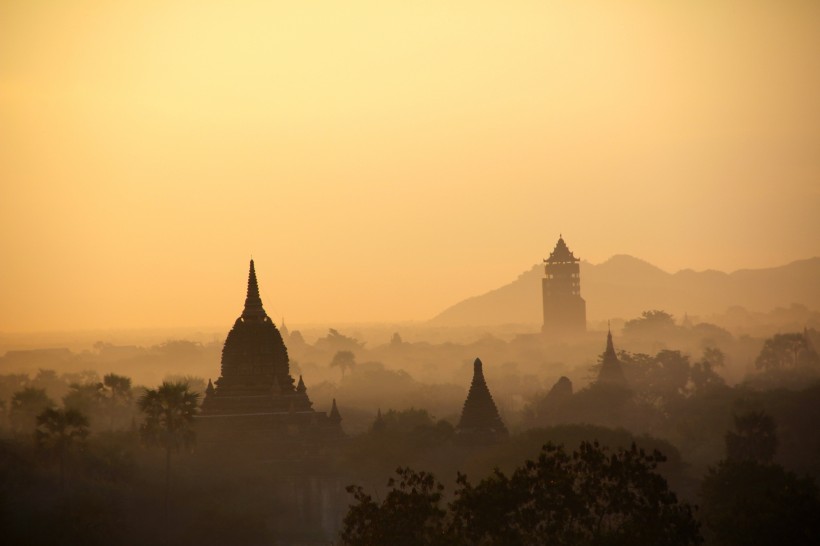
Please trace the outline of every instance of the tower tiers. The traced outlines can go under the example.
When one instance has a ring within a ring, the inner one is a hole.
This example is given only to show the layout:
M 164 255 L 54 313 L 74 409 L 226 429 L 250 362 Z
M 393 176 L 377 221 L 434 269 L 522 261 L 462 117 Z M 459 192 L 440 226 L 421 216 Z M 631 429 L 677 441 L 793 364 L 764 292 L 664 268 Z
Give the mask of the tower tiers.
M 542 281 L 543 315 L 543 334 L 550 336 L 557 336 L 576 335 L 584 333 L 586 329 L 586 311 L 585 302 L 580 293 L 580 272 L 579 261 L 569 249 L 561 236 L 554 249 L 548 258 L 544 260 L 545 266 L 545 277 Z

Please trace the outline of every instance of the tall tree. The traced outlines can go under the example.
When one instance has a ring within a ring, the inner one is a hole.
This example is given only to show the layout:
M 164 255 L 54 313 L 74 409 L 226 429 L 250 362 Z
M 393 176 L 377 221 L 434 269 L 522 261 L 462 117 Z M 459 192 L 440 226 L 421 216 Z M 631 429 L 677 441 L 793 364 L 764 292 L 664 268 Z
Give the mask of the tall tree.
M 63 406 L 68 409 L 72 409 L 80 412 L 86 416 L 96 424 L 106 411 L 104 386 L 101 382 L 83 383 L 70 383 L 68 394 L 63 397 Z
M 19 391 L 15 392 L 11 398 L 10 411 L 10 418 L 13 430 L 16 432 L 25 432 L 29 433 L 36 426 L 36 417 L 47 408 L 54 406 L 54 402 L 47 396 L 45 389 L 31 387 L 27 387 Z
M 166 462 L 165 496 L 164 500 L 165 512 L 167 518 L 169 503 L 171 467 L 171 456 L 173 451 L 192 446 L 195 442 L 195 433 L 193 427 L 193 420 L 196 413 L 199 394 L 191 391 L 186 383 L 172 383 L 164 382 L 156 389 L 147 389 L 137 402 L 145 417 L 140 429 L 141 438 L 146 445 L 159 446 L 165 450 Z
M 353 352 L 346 350 L 337 351 L 330 363 L 330 367 L 337 367 L 341 369 L 342 375 L 343 379 L 347 370 L 352 370 L 356 365 L 355 356 Z
M 131 382 L 131 378 L 111 373 L 104 376 L 103 380 L 103 384 L 108 393 L 108 401 L 110 416 L 110 429 L 113 430 L 116 419 L 130 406 L 132 401 Z
M 89 419 L 76 409 L 67 409 L 63 410 L 52 408 L 47 408 L 36 417 L 37 426 L 35 434 L 38 447 L 55 454 L 58 459 L 61 491 L 65 489 L 65 479 L 67 459 L 72 448 L 88 436 Z
M 755 362 L 756 368 L 767 371 L 774 370 L 794 369 L 801 367 L 811 368 L 820 365 L 820 358 L 809 342 L 805 333 L 787 333 L 785 334 L 777 334 L 766 340 L 762 349 Z

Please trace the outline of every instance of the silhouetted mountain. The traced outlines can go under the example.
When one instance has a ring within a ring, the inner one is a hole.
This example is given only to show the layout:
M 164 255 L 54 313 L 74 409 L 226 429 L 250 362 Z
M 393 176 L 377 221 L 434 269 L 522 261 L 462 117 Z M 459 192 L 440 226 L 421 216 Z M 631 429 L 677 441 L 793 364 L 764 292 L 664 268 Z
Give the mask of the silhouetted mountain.
M 688 269 L 670 274 L 642 260 L 626 255 L 616 255 L 599 265 L 580 262 L 581 293 L 586 301 L 588 319 L 593 321 L 616 317 L 633 318 L 650 309 L 662 309 L 679 317 L 685 313 L 700 315 L 724 312 L 730 306 L 742 306 L 750 310 L 768 311 L 776 307 L 799 303 L 813 309 L 820 309 L 820 257 L 797 261 L 775 268 L 736 271 L 730 274 L 712 270 L 698 272 Z M 446 325 L 542 324 L 541 287 L 544 266 L 538 263 L 511 283 L 481 295 L 467 299 L 450 307 L 432 319 L 432 323 Z

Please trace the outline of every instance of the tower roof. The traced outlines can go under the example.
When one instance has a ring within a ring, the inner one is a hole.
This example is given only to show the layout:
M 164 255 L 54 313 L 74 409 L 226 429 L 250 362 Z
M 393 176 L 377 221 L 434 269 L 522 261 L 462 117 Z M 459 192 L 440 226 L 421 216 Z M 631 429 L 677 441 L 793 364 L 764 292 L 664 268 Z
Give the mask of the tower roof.
M 259 293 L 259 289 L 253 259 L 251 259 L 249 272 L 247 292 L 244 308 L 242 315 L 242 319 L 261 319 L 267 316 L 263 308 L 261 299 Z
M 562 237 L 559 234 L 559 238 L 554 249 L 547 260 L 543 260 L 548 263 L 566 263 L 579 261 L 568 248 Z
M 473 431 L 506 434 L 507 430 L 502 421 L 484 378 L 481 360 L 477 358 L 474 362 L 474 372 L 472 382 L 463 409 L 459 423 L 457 428 L 463 431 Z

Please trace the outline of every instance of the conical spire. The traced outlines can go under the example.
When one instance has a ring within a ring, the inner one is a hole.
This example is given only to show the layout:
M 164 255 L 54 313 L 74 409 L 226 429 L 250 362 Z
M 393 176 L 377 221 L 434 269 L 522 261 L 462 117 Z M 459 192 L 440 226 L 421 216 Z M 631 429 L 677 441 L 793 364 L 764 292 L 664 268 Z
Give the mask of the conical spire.
M 254 262 L 251 258 L 250 265 L 247 292 L 244 309 L 242 315 L 242 319 L 260 319 L 266 316 L 259 293 L 259 289 L 255 269 Z
M 617 359 L 612 338 L 611 329 L 608 320 L 608 329 L 607 342 L 605 351 L 605 355 L 615 355 Z
M 212 382 L 210 378 L 209 378 L 207 387 L 206 388 L 206 395 L 210 395 L 214 393 L 215 390 Z
M 329 415 L 329 419 L 332 423 L 336 424 L 340 423 L 342 419 L 336 403 L 336 399 L 334 398 L 332 403 L 332 407 Z
M 300 375 L 296 390 L 298 393 L 302 393 L 306 392 L 306 387 L 302 377 L 302 375 Z
M 457 429 L 465 431 L 473 431 L 506 434 L 507 430 L 502 421 L 484 378 L 481 360 L 477 358 L 474 362 L 474 372 L 472 382 L 462 413 Z
M 602 356 L 601 364 L 597 381 L 601 383 L 606 383 L 620 385 L 626 385 L 626 381 L 621 364 L 617 356 L 612 339 L 611 329 L 608 329 L 607 341 L 606 348 Z

